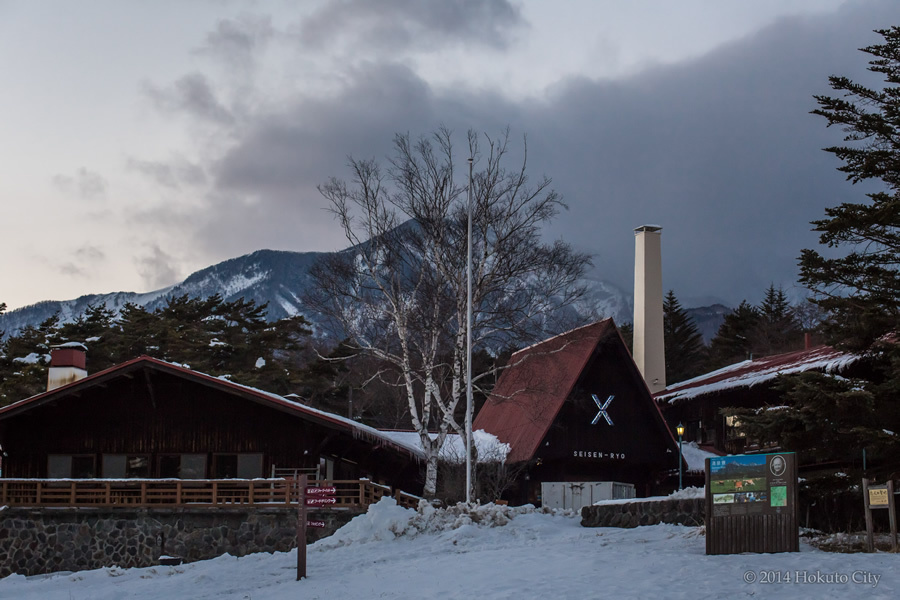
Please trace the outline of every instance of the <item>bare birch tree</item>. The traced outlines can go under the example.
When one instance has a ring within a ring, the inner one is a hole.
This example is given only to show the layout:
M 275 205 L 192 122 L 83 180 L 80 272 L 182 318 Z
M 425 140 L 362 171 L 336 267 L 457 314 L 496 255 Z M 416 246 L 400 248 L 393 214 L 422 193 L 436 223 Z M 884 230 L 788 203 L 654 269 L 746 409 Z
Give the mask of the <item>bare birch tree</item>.
M 395 136 L 394 151 L 385 168 L 374 160 L 349 159 L 350 181 L 333 178 L 319 188 L 353 247 L 323 259 L 312 269 L 313 289 L 305 299 L 308 308 L 327 318 L 336 332 L 355 348 L 396 366 L 407 401 L 412 427 L 419 435 L 427 464 L 424 494 L 432 497 L 436 490 L 439 452 L 448 434 L 457 432 L 465 444 L 465 429 L 455 416 L 461 401 L 465 404 L 467 279 L 467 158 L 472 157 L 475 167 L 472 192 L 473 246 L 473 348 L 490 350 L 533 342 L 573 324 L 571 306 L 585 291 L 579 283 L 590 259 L 561 241 L 543 243 L 540 229 L 565 206 L 546 176 L 532 183 L 526 175 L 527 145 L 523 145 L 523 158 L 514 170 L 506 169 L 510 151 L 508 130 L 495 139 L 469 132 L 465 156 L 458 162 L 450 131 L 443 128 L 429 136 L 413 140 L 408 134 Z M 473 383 L 490 374 L 473 372 Z

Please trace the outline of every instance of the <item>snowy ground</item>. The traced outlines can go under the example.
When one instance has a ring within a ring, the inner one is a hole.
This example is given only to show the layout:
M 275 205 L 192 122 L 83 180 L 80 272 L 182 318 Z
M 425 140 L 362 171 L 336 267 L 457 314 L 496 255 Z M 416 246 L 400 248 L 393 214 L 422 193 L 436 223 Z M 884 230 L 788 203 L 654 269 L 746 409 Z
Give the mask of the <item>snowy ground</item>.
M 308 580 L 295 581 L 296 553 L 258 554 L 241 558 L 227 557 L 180 566 L 133 569 L 106 568 L 101 570 L 30 577 L 12 576 L 0 580 L 0 598 L 22 600 L 190 599 L 255 600 L 417 598 L 427 599 L 480 598 L 689 598 L 693 600 L 750 597 L 775 598 L 896 598 L 900 590 L 900 555 L 878 553 L 873 555 L 824 553 L 803 544 L 800 554 L 705 556 L 702 529 L 665 525 L 629 529 L 582 528 L 576 515 L 550 514 L 490 505 L 476 513 L 473 520 L 457 511 L 417 512 L 398 507 L 387 498 L 338 532 L 308 548 Z

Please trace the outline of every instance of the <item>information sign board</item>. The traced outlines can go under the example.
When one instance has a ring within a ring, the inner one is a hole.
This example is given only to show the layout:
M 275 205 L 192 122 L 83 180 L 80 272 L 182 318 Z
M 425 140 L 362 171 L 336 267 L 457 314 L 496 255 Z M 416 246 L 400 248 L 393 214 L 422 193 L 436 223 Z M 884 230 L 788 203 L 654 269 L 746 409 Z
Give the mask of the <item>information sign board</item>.
M 746 552 L 770 552 L 799 551 L 799 531 L 797 519 L 798 480 L 795 455 L 791 453 L 774 453 L 717 457 L 707 459 L 706 488 L 707 518 L 707 554 L 726 554 Z
M 869 505 L 873 507 L 889 507 L 889 498 L 887 486 L 873 486 L 868 488 L 869 501 Z

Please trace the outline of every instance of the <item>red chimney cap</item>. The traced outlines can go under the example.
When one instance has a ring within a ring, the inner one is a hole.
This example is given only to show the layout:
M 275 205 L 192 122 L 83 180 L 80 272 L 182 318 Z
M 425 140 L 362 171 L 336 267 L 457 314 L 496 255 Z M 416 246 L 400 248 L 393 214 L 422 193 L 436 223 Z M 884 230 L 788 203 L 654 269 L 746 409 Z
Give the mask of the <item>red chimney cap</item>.
M 76 342 L 70 342 L 51 347 L 51 356 L 50 367 L 73 367 L 82 369 L 86 369 L 86 354 L 87 348 L 83 344 Z

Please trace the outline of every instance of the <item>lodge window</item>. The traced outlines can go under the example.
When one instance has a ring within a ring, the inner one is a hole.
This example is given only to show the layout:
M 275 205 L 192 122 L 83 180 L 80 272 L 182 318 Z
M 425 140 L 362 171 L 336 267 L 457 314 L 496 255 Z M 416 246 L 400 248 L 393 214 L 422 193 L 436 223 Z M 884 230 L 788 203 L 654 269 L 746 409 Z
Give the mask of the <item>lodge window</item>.
M 67 478 L 78 479 L 94 478 L 96 476 L 95 463 L 95 457 L 92 455 L 51 455 L 48 456 L 48 478 L 55 479 Z
M 263 476 L 263 455 L 260 453 L 242 453 L 238 454 L 216 454 L 213 458 L 213 478 L 218 479 L 227 479 L 231 478 L 248 479 L 259 478 Z
M 204 479 L 206 476 L 206 468 L 207 456 L 204 454 L 174 454 L 170 455 L 161 455 L 159 459 L 159 478 Z
M 112 479 L 131 478 L 148 478 L 151 476 L 150 461 L 150 457 L 146 455 L 104 454 L 102 458 L 102 469 L 103 477 Z

